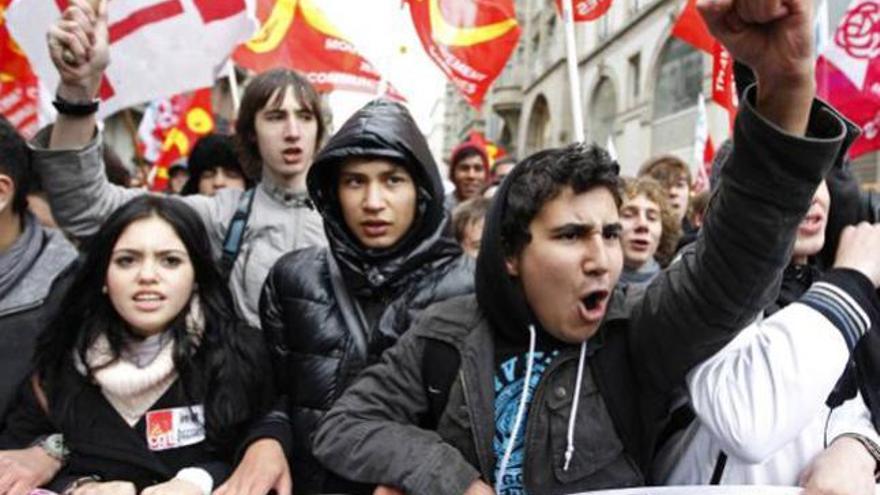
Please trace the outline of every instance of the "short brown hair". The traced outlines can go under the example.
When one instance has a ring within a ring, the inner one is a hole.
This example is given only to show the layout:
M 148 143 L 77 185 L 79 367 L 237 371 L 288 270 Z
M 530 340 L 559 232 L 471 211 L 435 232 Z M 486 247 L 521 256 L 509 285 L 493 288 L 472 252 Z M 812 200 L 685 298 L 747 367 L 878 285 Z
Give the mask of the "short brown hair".
M 668 196 L 666 190 L 659 182 L 652 178 L 643 176 L 636 178 L 627 178 L 623 180 L 620 193 L 622 198 L 622 204 L 642 194 L 659 206 L 662 231 L 655 257 L 662 266 L 666 266 L 675 254 L 677 244 L 681 235 L 681 225 L 672 211 L 668 203 Z
M 321 106 L 320 98 L 317 92 L 304 76 L 290 69 L 278 68 L 257 75 L 247 86 L 243 95 L 235 126 L 236 132 L 235 140 L 245 175 L 257 181 L 261 175 L 263 161 L 257 142 L 255 121 L 257 113 L 268 105 L 280 102 L 286 88 L 290 87 L 299 103 L 313 114 L 317 122 L 316 151 L 321 145 L 326 131 Z
M 690 169 L 684 161 L 673 155 L 661 155 L 650 159 L 642 165 L 638 173 L 638 177 L 649 176 L 667 188 L 671 187 L 673 183 L 681 177 L 685 177 L 690 188 L 692 180 Z
M 461 203 L 454 208 L 452 216 L 452 224 L 453 230 L 456 240 L 460 243 L 463 241 L 466 229 L 470 225 L 485 217 L 491 202 L 490 198 L 485 198 L 481 196 L 477 196 Z

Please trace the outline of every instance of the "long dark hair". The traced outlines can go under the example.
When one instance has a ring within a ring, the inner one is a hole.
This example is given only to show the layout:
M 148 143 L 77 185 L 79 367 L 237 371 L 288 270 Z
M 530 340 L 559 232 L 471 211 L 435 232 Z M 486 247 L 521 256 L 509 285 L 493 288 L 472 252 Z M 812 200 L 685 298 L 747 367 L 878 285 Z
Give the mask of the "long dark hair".
M 86 367 L 87 378 L 92 379 L 94 370 L 87 365 L 86 353 L 100 335 L 107 337 L 113 362 L 120 357 L 126 337 L 131 334 L 125 321 L 117 314 L 108 297 L 102 292 L 113 248 L 123 231 L 135 221 L 157 216 L 169 224 L 185 246 L 194 270 L 194 277 L 205 322 L 204 334 L 200 338 L 189 333 L 184 321 L 193 299 L 168 327 L 174 339 L 173 360 L 186 396 L 204 396 L 207 438 L 219 447 L 228 448 L 242 432 L 247 422 L 270 407 L 272 385 L 268 356 L 258 331 L 241 324 L 231 309 L 231 296 L 211 256 L 211 248 L 204 225 L 193 210 L 178 199 L 145 194 L 132 200 L 115 211 L 105 222 L 86 248 L 84 257 L 56 316 L 38 342 L 35 358 L 36 372 L 49 398 L 70 392 L 60 389 L 61 373 L 71 372 L 70 361 L 75 353 Z

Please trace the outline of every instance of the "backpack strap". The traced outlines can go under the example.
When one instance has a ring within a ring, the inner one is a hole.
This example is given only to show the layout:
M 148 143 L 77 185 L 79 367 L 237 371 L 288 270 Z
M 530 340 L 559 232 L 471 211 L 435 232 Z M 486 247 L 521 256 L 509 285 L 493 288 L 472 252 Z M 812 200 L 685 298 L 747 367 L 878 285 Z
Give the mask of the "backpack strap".
M 449 398 L 449 393 L 460 367 L 460 357 L 456 349 L 448 343 L 432 339 L 425 339 L 425 345 L 422 360 L 422 376 L 425 396 L 428 400 L 428 410 L 420 423 L 421 428 L 429 430 L 436 430 Z
M 242 241 L 253 204 L 256 188 L 252 188 L 247 190 L 240 196 L 238 204 L 225 235 L 219 267 L 224 278 L 228 280 L 231 274 L 233 266 L 241 248 Z

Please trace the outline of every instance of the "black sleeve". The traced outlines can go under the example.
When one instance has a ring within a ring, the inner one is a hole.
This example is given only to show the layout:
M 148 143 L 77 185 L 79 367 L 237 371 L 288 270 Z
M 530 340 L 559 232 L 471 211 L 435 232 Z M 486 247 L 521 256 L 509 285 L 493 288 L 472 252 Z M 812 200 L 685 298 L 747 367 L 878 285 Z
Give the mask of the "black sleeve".
M 783 269 L 789 261 L 798 226 L 808 209 L 817 186 L 837 161 L 850 136 L 845 119 L 817 100 L 812 108 L 806 137 L 789 135 L 759 115 L 753 104 L 756 86 L 748 88 L 736 121 L 733 149 L 721 173 L 720 185 L 712 195 L 702 232 L 694 248 L 655 279 L 633 310 L 630 342 L 639 382 L 663 394 L 681 383 L 691 368 L 723 347 L 776 297 Z
M 16 407 L 12 407 L 7 417 L 3 430 L 0 434 L 0 450 L 17 449 L 26 448 L 32 445 L 34 441 L 40 437 L 52 434 L 58 431 L 37 399 L 30 378 L 20 384 L 16 397 Z

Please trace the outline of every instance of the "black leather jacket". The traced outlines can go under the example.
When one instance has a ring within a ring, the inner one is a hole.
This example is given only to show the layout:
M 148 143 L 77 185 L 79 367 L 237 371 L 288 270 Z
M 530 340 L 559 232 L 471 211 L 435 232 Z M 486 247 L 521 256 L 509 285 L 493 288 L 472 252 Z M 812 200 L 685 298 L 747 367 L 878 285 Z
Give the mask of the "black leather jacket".
M 261 296 L 261 322 L 274 354 L 278 382 L 287 395 L 287 407 L 293 429 L 291 464 L 297 493 L 356 492 L 362 489 L 324 471 L 311 455 L 311 437 L 321 417 L 364 368 L 372 364 L 408 330 L 420 312 L 432 303 L 473 292 L 473 261 L 465 257 L 448 233 L 448 218 L 442 208 L 443 194 L 441 179 L 423 138 L 404 107 L 385 101 L 375 101 L 354 115 L 326 145 L 308 175 L 309 192 L 323 216 L 330 248 L 311 248 L 284 255 L 271 270 Z M 344 224 L 335 193 L 338 169 L 345 158 L 353 156 L 380 156 L 405 165 L 417 185 L 417 215 L 412 227 L 397 245 L 385 251 L 364 250 Z

